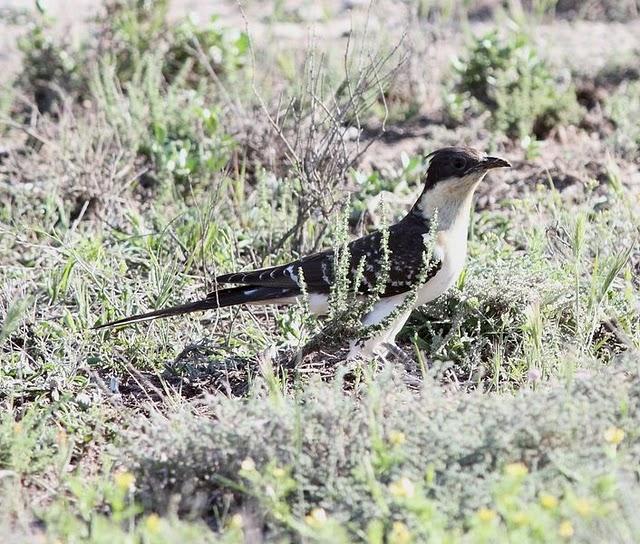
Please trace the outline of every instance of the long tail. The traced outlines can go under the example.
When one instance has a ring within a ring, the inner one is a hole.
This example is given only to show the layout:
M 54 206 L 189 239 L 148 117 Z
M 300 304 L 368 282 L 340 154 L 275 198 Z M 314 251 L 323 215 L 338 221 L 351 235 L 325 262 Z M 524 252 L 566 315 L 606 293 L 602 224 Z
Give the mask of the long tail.
M 243 286 L 234 288 L 224 289 L 210 293 L 206 298 L 201 300 L 128 317 L 92 327 L 94 330 L 118 326 L 122 326 L 162 318 L 187 314 L 194 312 L 227 307 L 241 304 L 290 302 L 292 298 L 299 294 L 290 288 Z

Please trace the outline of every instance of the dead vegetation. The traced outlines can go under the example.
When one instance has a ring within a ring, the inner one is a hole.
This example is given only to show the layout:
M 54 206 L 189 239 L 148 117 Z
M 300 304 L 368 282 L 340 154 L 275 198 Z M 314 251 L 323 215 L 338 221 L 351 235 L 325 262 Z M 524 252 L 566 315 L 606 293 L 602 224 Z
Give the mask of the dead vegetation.
M 129 542 L 202 541 L 401 542 L 434 540 L 491 541 L 634 541 L 639 533 L 630 511 L 640 492 L 631 471 L 637 462 L 637 351 L 640 343 L 638 223 L 639 160 L 637 51 L 620 49 L 620 63 L 594 57 L 593 69 L 550 54 L 553 33 L 567 32 L 561 17 L 587 24 L 634 16 L 635 3 L 512 2 L 504 12 L 495 2 L 387 2 L 353 7 L 349 13 L 332 1 L 314 21 L 328 39 L 307 39 L 308 6 L 289 2 L 255 3 L 206 23 L 174 17 L 180 3 L 112 0 L 78 43 L 68 39 L 43 14 L 20 15 L 22 72 L 0 98 L 0 425 L 0 531 L 20 542 L 36 539 L 93 542 L 104 538 Z M 337 212 L 351 194 L 347 225 L 353 235 L 381 222 L 381 193 L 393 218 L 402 214 L 420 187 L 428 150 L 464 142 L 509 157 L 516 167 L 480 188 L 471 234 L 469 263 L 455 290 L 413 316 L 390 360 L 347 365 L 340 345 L 322 345 L 303 358 L 300 350 L 322 326 L 298 308 L 241 309 L 99 333 L 88 330 L 95 322 L 201 296 L 217 273 L 280 262 L 305 251 L 337 243 L 342 225 Z M 518 23 L 514 34 L 485 34 Z M 468 17 L 473 36 L 464 36 L 459 23 Z M 632 34 L 636 20 L 615 27 Z

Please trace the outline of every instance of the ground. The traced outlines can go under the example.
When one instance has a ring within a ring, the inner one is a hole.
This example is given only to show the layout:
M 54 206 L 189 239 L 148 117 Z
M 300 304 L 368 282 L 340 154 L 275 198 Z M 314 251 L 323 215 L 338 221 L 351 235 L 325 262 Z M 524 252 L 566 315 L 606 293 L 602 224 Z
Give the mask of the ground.
M 638 542 L 640 374 L 640 24 L 638 1 L 351 0 L 185 1 L 109 0 L 104 3 L 0 0 L 0 234 L 0 532 L 8 542 L 566 542 Z M 430 150 L 460 142 L 511 160 L 513 169 L 491 173 L 476 195 L 466 269 L 451 292 L 414 313 L 386 359 L 345 362 L 349 336 L 363 334 L 348 286 L 336 284 L 329 318 L 310 317 L 304 307 L 229 309 L 101 332 L 90 327 L 123 316 L 204 296 L 217 274 L 281 263 L 320 247 L 340 247 L 347 239 L 401 217 L 419 193 Z

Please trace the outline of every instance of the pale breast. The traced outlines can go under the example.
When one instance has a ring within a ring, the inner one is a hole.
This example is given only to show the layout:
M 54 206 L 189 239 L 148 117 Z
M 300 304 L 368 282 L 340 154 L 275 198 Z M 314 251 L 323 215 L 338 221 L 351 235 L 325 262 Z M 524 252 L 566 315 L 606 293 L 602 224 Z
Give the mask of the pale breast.
M 441 260 L 442 265 L 438 273 L 419 290 L 418 295 L 417 305 L 422 305 L 435 299 L 441 295 L 455 283 L 463 269 L 466 257 L 467 243 L 467 232 L 466 228 L 459 228 L 455 230 L 447 230 L 438 232 L 434 249 L 434 255 Z

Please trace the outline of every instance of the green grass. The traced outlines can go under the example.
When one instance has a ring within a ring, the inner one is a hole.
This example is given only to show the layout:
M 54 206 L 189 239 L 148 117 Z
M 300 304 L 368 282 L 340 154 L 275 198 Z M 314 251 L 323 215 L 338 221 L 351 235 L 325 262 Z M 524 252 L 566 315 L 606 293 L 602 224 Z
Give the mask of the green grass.
M 23 72 L 0 104 L 0 217 L 0 533 L 17 542 L 330 542 L 631 542 L 640 538 L 633 510 L 639 498 L 638 460 L 640 305 L 638 188 L 627 175 L 638 156 L 637 131 L 629 122 L 638 92 L 633 82 L 622 81 L 610 92 L 601 114 L 616 130 L 601 137 L 600 157 L 581 152 L 580 162 L 596 161 L 602 172 L 570 194 L 555 188 L 546 160 L 526 161 L 518 147 L 540 112 L 527 106 L 557 93 L 549 68 L 530 42 L 507 46 L 507 65 L 525 49 L 531 62 L 527 100 L 498 86 L 509 100 L 509 123 L 498 112 L 490 123 L 480 109 L 465 112 L 469 126 L 451 127 L 444 106 L 422 142 L 428 149 L 456 141 L 501 146 L 494 151 L 517 164 L 510 181 L 529 180 L 527 188 L 474 213 L 467 265 L 455 289 L 413 315 L 399 340 L 408 357 L 349 364 L 326 343 L 300 361 L 294 355 L 327 324 L 307 316 L 304 307 L 233 309 L 99 332 L 89 329 L 94 323 L 203 296 L 219 273 L 283 262 L 315 247 L 338 247 L 350 236 L 401 215 L 421 183 L 425 157 L 400 151 L 383 169 L 348 164 L 356 151 L 338 137 L 345 127 L 373 129 L 395 118 L 385 103 L 399 50 L 347 60 L 348 70 L 360 83 L 349 86 L 333 61 L 345 51 L 333 44 L 325 57 L 315 52 L 316 76 L 293 55 L 282 78 L 276 51 L 252 51 L 244 34 L 216 19 L 199 27 L 191 21 L 168 22 L 166 3 L 109 2 L 115 16 L 98 21 L 100 40 L 85 39 L 72 47 L 58 38 L 44 19 L 21 41 Z M 450 18 L 465 6 L 451 2 L 421 3 L 424 16 L 456 32 Z M 397 105 L 397 134 L 412 130 L 415 96 Z M 42 86 L 54 89 L 54 108 L 39 112 L 34 106 Z M 582 134 L 570 116 L 557 115 L 555 128 Z M 338 288 L 332 330 L 348 302 Z M 496 82 L 483 71 L 473 69 L 485 91 Z M 388 193 L 383 212 L 371 203 L 380 190 Z M 214 53 L 215 63 L 205 62 L 197 44 Z M 545 153 L 557 143 L 549 137 L 538 150 Z M 392 141 L 371 149 L 376 160 Z

